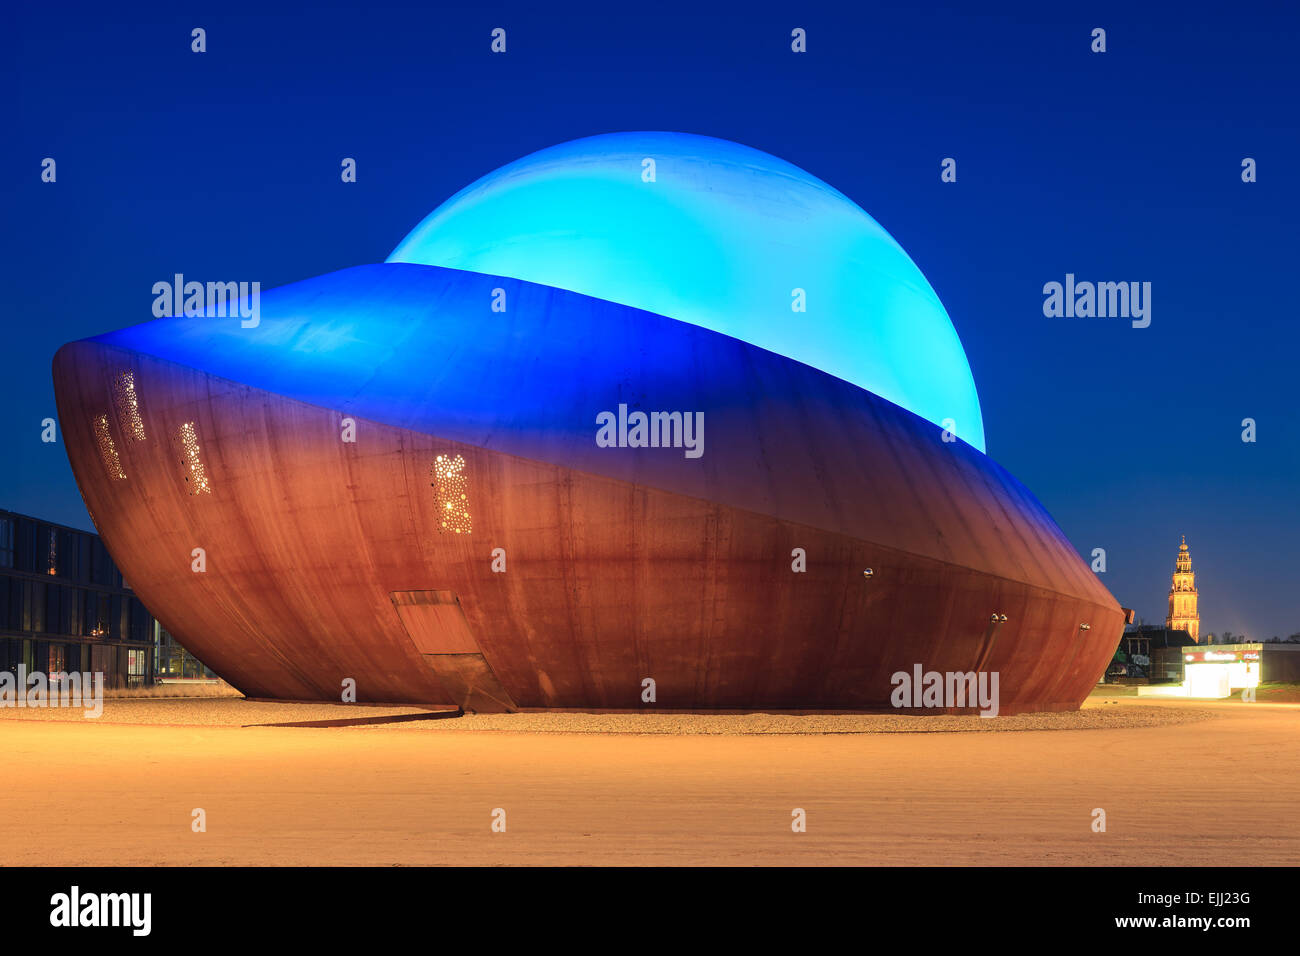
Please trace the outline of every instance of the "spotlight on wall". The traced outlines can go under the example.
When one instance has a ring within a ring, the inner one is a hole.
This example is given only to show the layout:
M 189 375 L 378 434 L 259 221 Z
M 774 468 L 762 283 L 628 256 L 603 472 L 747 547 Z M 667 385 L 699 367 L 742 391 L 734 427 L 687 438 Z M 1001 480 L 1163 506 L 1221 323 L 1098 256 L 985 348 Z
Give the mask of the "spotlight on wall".
M 872 579 L 874 573 L 871 568 L 867 568 L 862 571 L 864 579 L 868 580 Z

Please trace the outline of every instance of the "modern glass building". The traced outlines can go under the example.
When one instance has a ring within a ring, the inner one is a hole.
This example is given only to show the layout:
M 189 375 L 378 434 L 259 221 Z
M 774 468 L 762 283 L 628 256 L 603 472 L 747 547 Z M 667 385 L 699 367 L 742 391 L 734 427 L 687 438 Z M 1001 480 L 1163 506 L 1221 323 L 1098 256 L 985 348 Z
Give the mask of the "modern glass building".
M 125 581 L 97 535 L 0 509 L 0 670 L 15 672 L 21 664 L 29 672 L 103 672 L 106 689 L 140 686 L 171 676 L 212 676 L 162 629 Z

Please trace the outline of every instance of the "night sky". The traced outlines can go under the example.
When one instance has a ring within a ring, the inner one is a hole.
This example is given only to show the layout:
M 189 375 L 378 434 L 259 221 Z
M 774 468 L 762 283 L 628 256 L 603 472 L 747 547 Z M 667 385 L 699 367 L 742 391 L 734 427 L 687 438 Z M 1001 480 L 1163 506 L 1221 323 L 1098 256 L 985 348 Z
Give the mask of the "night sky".
M 773 153 L 833 185 L 863 207 L 901 243 L 938 292 L 965 346 L 982 403 L 988 453 L 1038 495 L 1083 556 L 1106 549 L 1104 584 L 1145 620 L 1161 622 L 1180 535 L 1186 534 L 1201 592 L 1202 634 L 1227 630 L 1258 639 L 1300 631 L 1300 587 L 1294 582 L 1300 538 L 1296 284 L 1300 13 L 1281 3 L 1199 9 L 1192 5 L 1073 4 L 869 9 L 870 5 L 645 3 L 392 6 L 374 1 L 354 9 L 323 3 L 277 15 L 272 4 L 27 6 L 12 14 L 0 51 L 7 88 L 3 188 L 4 416 L 0 417 L 0 506 L 90 530 L 62 445 L 40 442 L 40 420 L 55 416 L 49 361 L 60 344 L 152 318 L 152 284 L 179 272 L 198 279 L 259 279 L 264 289 L 384 257 L 431 209 L 482 174 L 536 149 L 594 133 L 644 129 L 710 134 Z M 1152 282 L 1151 327 L 1136 330 L 1125 318 L 1045 318 L 1043 286 L 1069 273 L 1081 280 Z M 340 182 L 341 158 L 357 158 L 358 182 Z M 507 54 L 489 52 L 492 28 L 507 29 Z M 207 29 L 207 53 L 191 53 L 191 28 Z M 808 53 L 790 52 L 792 28 L 807 30 Z M 942 158 L 957 159 L 957 183 L 940 182 Z M 1091 53 L 1092 28 L 1106 28 L 1107 53 Z M 1242 183 L 1242 158 L 1257 160 L 1258 182 Z M 43 158 L 57 160 L 57 183 L 41 183 Z M 1257 421 L 1257 442 L 1240 440 L 1245 417 Z

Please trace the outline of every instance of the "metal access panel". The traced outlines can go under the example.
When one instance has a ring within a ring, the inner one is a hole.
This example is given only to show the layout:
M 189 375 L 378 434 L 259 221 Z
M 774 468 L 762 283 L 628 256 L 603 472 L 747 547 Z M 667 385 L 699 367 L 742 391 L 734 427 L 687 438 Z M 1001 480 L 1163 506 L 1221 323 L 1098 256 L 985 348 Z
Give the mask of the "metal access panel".
M 407 634 L 453 700 L 466 712 L 500 713 L 517 711 L 517 707 L 492 670 L 473 635 L 455 593 L 447 590 L 391 591 L 391 599 Z

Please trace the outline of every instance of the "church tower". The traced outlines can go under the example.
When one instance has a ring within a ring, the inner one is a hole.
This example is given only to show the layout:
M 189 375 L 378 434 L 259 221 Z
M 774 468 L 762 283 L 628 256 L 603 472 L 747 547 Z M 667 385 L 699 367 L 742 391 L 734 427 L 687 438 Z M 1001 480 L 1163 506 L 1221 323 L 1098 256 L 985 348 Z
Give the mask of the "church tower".
M 1188 631 L 1193 641 L 1199 643 L 1198 593 L 1195 584 L 1188 548 L 1183 535 L 1176 561 L 1176 565 L 1169 594 L 1169 607 L 1166 627 L 1170 629 L 1179 629 Z

